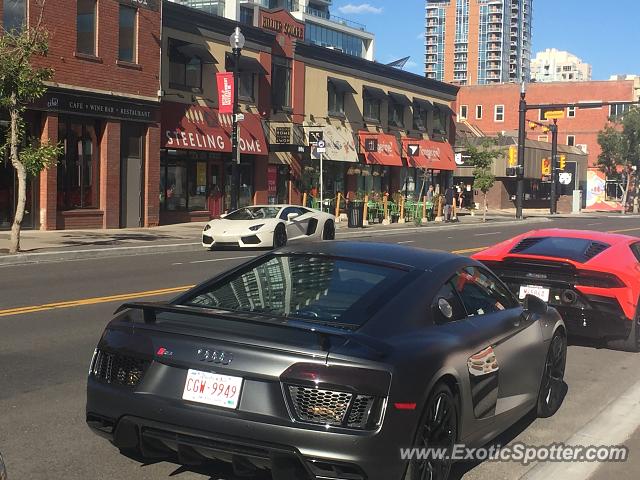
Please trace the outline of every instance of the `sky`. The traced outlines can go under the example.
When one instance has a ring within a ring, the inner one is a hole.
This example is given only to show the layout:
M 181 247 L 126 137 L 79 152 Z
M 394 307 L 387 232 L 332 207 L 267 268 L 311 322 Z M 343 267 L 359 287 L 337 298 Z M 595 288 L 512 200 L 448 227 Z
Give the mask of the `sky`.
M 615 74 L 640 74 L 640 0 L 533 0 L 532 40 L 533 50 L 532 55 L 547 48 L 555 48 L 569 51 L 593 66 L 593 80 L 605 80 Z M 385 64 L 406 56 L 412 56 L 404 69 L 420 74 L 424 74 L 424 44 L 423 35 L 425 19 L 425 0 L 333 0 L 332 12 L 336 15 L 365 24 L 368 30 L 376 35 L 375 59 Z

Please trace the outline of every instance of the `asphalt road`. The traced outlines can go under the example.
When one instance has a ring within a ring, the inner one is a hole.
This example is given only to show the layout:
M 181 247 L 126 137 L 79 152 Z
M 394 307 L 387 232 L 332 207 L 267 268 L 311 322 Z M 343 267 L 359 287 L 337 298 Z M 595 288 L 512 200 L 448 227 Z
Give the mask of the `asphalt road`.
M 182 288 L 202 281 L 259 253 L 250 251 L 186 252 L 0 267 L 0 450 L 4 454 L 10 479 L 162 479 L 175 475 L 180 479 L 228 478 L 222 471 L 211 476 L 184 470 L 170 463 L 143 465 L 120 455 L 110 444 L 91 433 L 84 423 L 85 383 L 89 361 L 97 340 L 113 311 L 122 301 L 142 295 L 158 300 L 170 298 Z M 640 380 L 640 355 L 581 346 L 570 346 L 566 378 L 570 389 L 561 410 L 551 419 L 526 419 L 507 433 L 502 440 L 541 445 L 565 441 L 608 410 L 609 405 Z M 527 225 L 497 224 L 482 226 L 456 225 L 412 231 L 395 231 L 387 233 L 339 231 L 339 239 L 399 243 L 421 248 L 434 248 L 466 254 L 531 229 L 553 227 L 591 229 L 603 231 L 619 230 L 632 235 L 640 234 L 638 218 L 602 218 L 567 218 Z M 461 464 L 456 467 L 454 478 L 475 479 L 517 479 L 533 467 L 513 463 L 487 463 L 477 465 Z M 626 464 L 604 464 L 597 470 L 595 478 L 635 478 L 640 468 L 640 452 L 635 448 Z M 635 432 L 628 441 L 629 446 L 638 446 L 639 433 Z M 593 440 L 593 444 L 606 443 L 606 431 Z

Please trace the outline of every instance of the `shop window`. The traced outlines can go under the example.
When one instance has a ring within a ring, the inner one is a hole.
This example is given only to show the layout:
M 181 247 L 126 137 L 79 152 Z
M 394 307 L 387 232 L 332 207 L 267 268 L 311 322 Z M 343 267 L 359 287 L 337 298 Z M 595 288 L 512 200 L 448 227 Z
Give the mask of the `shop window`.
M 76 52 L 88 55 L 96 55 L 96 0 L 78 0 L 77 5 L 77 39 Z
M 363 115 L 365 119 L 371 121 L 380 122 L 381 100 L 372 96 L 368 95 L 365 90 L 363 101 Z
M 8 32 L 15 31 L 21 31 L 26 24 L 26 0 L 4 0 L 3 17 L 3 24 L 4 30 Z
M 100 183 L 99 178 L 99 153 L 97 135 L 98 127 L 96 122 L 77 120 L 71 120 L 67 121 L 61 120 L 59 124 L 58 140 L 63 144 L 63 153 L 59 160 L 57 176 L 58 182 L 58 210 L 93 208 L 99 208 Z
M 272 95 L 272 101 L 273 109 L 276 110 L 291 109 L 291 82 L 292 74 L 291 67 L 291 60 L 283 57 L 274 56 L 272 60 L 271 85 Z
M 344 110 L 345 94 L 343 91 L 337 89 L 333 83 L 329 82 L 328 85 L 328 112 L 331 114 L 335 114 L 344 115 L 345 109 Z
M 124 5 L 119 5 L 119 60 L 132 63 L 136 63 L 137 23 L 137 9 L 135 8 Z
M 197 56 L 188 56 L 182 53 L 177 49 L 185 43 L 173 39 L 169 39 L 169 87 L 184 90 L 195 90 L 199 91 L 202 87 L 202 59 Z
M 239 72 L 239 90 L 238 94 L 240 99 L 244 101 L 251 102 L 255 102 L 255 74 L 251 72 Z
M 388 121 L 390 125 L 403 128 L 404 124 L 404 106 L 391 100 L 388 103 Z
M 200 161 L 195 159 L 179 158 L 163 158 L 161 165 L 161 180 L 160 191 L 161 209 L 167 211 L 201 211 L 207 209 L 207 161 Z

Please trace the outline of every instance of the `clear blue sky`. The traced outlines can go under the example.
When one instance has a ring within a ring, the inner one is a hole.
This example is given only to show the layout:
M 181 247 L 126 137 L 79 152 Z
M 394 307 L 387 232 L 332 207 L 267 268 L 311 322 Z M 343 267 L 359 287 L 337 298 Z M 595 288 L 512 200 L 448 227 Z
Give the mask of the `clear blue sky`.
M 533 53 L 553 47 L 573 53 L 593 65 L 593 79 L 608 79 L 611 74 L 640 74 L 640 0 L 533 0 Z M 406 69 L 423 75 L 424 48 L 423 44 L 424 16 L 424 0 L 334 0 L 332 10 L 333 14 L 366 24 L 368 30 L 376 35 L 376 60 L 385 63 L 410 55 L 411 59 Z

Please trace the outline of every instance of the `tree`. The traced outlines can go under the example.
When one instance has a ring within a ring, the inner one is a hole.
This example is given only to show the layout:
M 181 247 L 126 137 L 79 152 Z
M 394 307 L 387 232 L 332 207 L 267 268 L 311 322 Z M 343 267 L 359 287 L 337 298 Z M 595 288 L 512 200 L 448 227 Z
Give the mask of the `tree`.
M 467 147 L 468 163 L 474 167 L 473 171 L 474 183 L 474 189 L 479 190 L 483 193 L 483 222 L 486 222 L 487 202 L 487 194 L 495 182 L 495 177 L 492 172 L 492 168 L 496 158 L 504 154 L 498 148 L 495 141 L 490 139 L 484 139 L 481 144 L 476 146 L 470 145 Z
M 602 150 L 597 161 L 598 168 L 609 178 L 619 178 L 621 171 L 626 177 L 626 183 L 623 194 L 623 214 L 626 210 L 632 181 L 634 174 L 634 167 L 640 166 L 640 109 L 636 107 L 626 112 L 623 117 L 611 118 L 609 123 L 598 133 L 598 142 Z M 635 189 L 633 211 L 638 213 L 638 200 L 640 193 L 640 182 L 638 178 L 640 172 L 635 167 Z
M 39 0 L 34 3 L 40 8 L 40 14 L 35 26 L 0 32 L 0 109 L 5 110 L 9 116 L 8 136 L 0 148 L 0 155 L 4 155 L 8 151 L 12 165 L 16 171 L 18 180 L 18 196 L 15 214 L 11 232 L 10 253 L 17 253 L 20 249 L 20 241 L 21 225 L 25 213 L 27 176 L 34 176 L 55 163 L 61 151 L 61 146 L 47 143 L 41 143 L 39 139 L 27 137 L 24 116 L 27 106 L 43 96 L 47 88 L 44 82 L 52 78 L 53 70 L 37 66 L 32 63 L 34 59 L 47 54 L 49 35 L 42 23 L 45 0 Z

